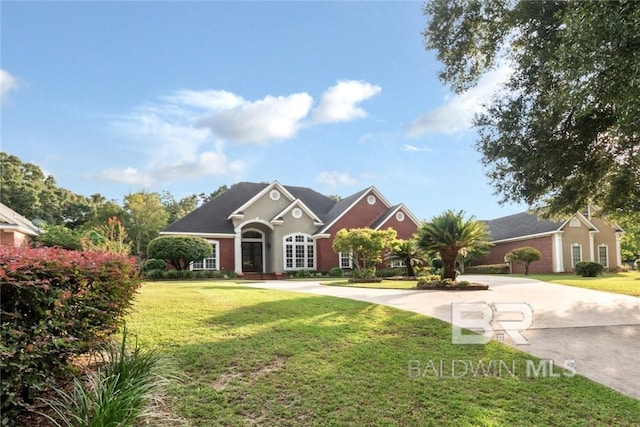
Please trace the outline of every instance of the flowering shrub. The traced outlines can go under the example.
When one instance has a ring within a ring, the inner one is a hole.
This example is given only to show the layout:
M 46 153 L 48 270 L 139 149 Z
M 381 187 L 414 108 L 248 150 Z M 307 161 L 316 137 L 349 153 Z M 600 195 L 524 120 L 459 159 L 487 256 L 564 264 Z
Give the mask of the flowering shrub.
M 31 392 L 45 389 L 54 378 L 67 370 L 70 356 L 81 354 L 105 342 L 116 329 L 132 303 L 139 282 L 135 260 L 125 256 L 100 252 L 78 252 L 55 248 L 23 248 L 0 246 L 0 281 L 2 294 L 0 324 L 0 361 L 2 426 L 9 422 L 18 410 L 29 402 Z
M 121 255 L 128 255 L 131 251 L 131 243 L 127 241 L 128 237 L 125 228 L 117 216 L 108 218 L 107 224 L 97 226 L 90 230 L 81 240 L 82 246 L 84 250 L 91 250 L 111 253 Z

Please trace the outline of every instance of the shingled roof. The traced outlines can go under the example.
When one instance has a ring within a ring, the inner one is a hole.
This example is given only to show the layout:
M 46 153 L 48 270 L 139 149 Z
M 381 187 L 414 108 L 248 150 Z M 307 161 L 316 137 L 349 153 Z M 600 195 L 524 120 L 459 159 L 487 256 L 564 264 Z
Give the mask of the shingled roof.
M 37 236 L 40 232 L 39 228 L 26 218 L 16 212 L 4 204 L 0 203 L 0 228 L 10 230 L 15 230 L 29 236 Z
M 490 234 L 493 241 L 512 239 L 528 236 L 549 233 L 559 230 L 565 221 L 551 221 L 538 217 L 537 215 L 526 212 L 515 214 L 487 221 L 485 221 L 489 229 Z
M 169 233 L 194 233 L 217 234 L 234 234 L 233 222 L 228 219 L 229 215 L 271 184 L 261 183 L 242 182 L 234 185 L 229 189 L 190 213 L 166 227 L 162 232 Z M 292 186 L 283 186 L 294 198 L 299 199 L 323 221 L 336 205 L 336 201 L 309 188 Z

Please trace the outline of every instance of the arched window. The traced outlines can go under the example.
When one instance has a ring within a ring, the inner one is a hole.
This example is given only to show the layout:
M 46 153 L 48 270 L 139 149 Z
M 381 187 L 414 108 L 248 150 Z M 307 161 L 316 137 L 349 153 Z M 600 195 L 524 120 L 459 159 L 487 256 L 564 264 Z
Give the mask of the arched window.
M 284 270 L 299 270 L 306 269 L 311 270 L 315 269 L 315 242 L 310 235 L 300 233 L 288 235 L 283 238 L 284 242 L 283 247 Z
M 257 239 L 261 240 L 263 237 L 262 233 L 258 231 L 254 230 L 250 230 L 242 233 L 242 236 L 243 240 L 246 239 Z

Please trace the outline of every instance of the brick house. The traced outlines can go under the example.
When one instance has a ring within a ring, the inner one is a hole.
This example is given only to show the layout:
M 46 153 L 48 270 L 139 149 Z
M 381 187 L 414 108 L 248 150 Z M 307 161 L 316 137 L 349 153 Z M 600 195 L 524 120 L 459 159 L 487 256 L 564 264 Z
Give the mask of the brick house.
M 31 238 L 37 236 L 40 232 L 39 228 L 30 221 L 13 210 L 0 202 L 0 245 L 21 246 L 28 246 Z
M 488 255 L 481 260 L 480 264 L 495 264 L 504 263 L 506 254 L 513 249 L 528 246 L 538 249 L 542 255 L 541 260 L 530 263 L 529 273 L 569 272 L 574 270 L 575 264 L 581 261 L 592 261 L 602 263 L 606 269 L 614 270 L 622 265 L 620 241 L 624 231 L 617 225 L 592 215 L 592 206 L 582 211 L 567 219 L 559 221 L 550 221 L 526 212 L 486 221 L 493 244 Z M 523 263 L 512 263 L 512 273 L 524 273 Z
M 347 254 L 336 254 L 332 248 L 333 237 L 337 231 L 343 228 L 363 228 L 382 229 L 393 228 L 401 239 L 408 239 L 416 232 L 420 223 L 404 204 L 391 205 L 375 187 L 370 187 L 338 201 L 305 187 L 285 186 L 274 180 L 271 184 L 244 182 L 235 184 L 231 188 L 161 231 L 161 235 L 189 235 L 205 238 L 213 246 L 213 257 L 191 264 L 192 269 L 232 270 L 238 273 L 283 273 L 296 270 L 308 270 L 327 271 L 336 266 L 350 268 L 350 262 Z

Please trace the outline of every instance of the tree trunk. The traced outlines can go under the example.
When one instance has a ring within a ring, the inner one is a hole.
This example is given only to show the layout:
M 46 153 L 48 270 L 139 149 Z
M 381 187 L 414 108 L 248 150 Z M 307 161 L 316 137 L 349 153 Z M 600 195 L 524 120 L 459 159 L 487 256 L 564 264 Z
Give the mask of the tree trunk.
M 413 266 L 410 261 L 411 260 L 405 260 L 407 270 L 407 274 L 409 277 L 413 277 L 415 276 L 415 272 Z
M 439 252 L 443 262 L 443 278 L 448 279 L 455 280 L 456 276 L 455 262 L 458 254 L 457 250 L 453 251 L 445 251 Z

